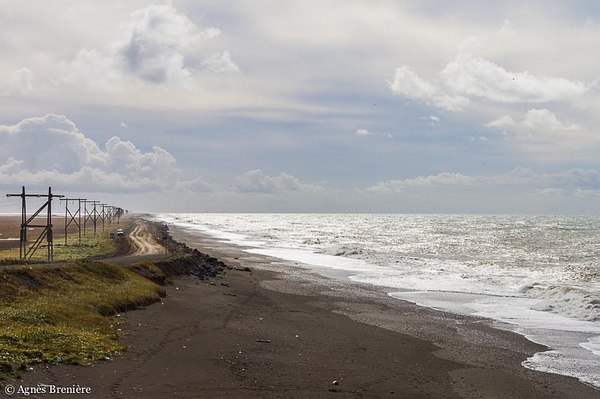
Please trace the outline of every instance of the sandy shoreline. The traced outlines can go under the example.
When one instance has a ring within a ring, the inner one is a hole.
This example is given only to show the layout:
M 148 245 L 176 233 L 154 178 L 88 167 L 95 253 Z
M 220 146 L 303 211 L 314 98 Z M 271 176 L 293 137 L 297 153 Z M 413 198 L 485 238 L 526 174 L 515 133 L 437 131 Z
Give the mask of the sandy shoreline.
M 162 303 L 126 314 L 128 351 L 113 361 L 102 362 L 90 367 L 37 365 L 19 383 L 29 385 L 46 384 L 91 386 L 92 394 L 84 397 L 240 397 L 270 397 L 315 398 L 328 397 L 551 398 L 599 398 L 600 392 L 572 378 L 528 370 L 520 365 L 523 360 L 544 348 L 516 334 L 492 328 L 480 319 L 459 316 L 427 309 L 390 298 L 383 291 L 299 272 L 285 276 L 277 271 L 281 266 L 272 259 L 254 255 L 175 229 L 173 236 L 204 252 L 218 257 L 231 266 L 252 267 L 252 273 L 229 269 L 226 275 L 210 284 L 190 278 L 177 278 Z
M 191 234 L 182 229 L 172 229 L 174 237 L 232 264 L 239 262 L 243 264 L 253 263 L 262 269 L 274 271 L 279 278 L 261 282 L 261 287 L 287 293 L 315 297 L 323 310 L 345 315 L 358 322 L 373 325 L 434 344 L 438 347 L 434 352 L 436 359 L 450 360 L 460 364 L 460 368 L 450 373 L 455 393 L 450 397 L 553 397 L 600 397 L 600 391 L 584 384 L 574 378 L 534 371 L 521 367 L 521 362 L 535 353 L 546 350 L 544 346 L 532 342 L 518 334 L 492 327 L 491 320 L 454 314 L 421 307 L 389 297 L 386 289 L 335 278 L 331 279 L 316 275 L 309 270 L 304 271 L 284 265 L 286 261 L 259 255 L 249 254 L 234 246 L 220 243 L 209 237 L 199 237 L 197 232 Z M 468 393 L 459 388 L 461 384 L 471 387 Z M 331 275 L 336 276 L 336 271 L 325 271 Z

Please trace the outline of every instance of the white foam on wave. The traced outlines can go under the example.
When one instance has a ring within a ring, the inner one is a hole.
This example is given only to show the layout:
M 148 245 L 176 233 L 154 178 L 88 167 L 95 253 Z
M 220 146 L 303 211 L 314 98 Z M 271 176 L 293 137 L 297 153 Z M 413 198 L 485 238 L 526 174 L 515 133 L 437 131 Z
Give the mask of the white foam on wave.
M 168 223 L 174 224 L 182 228 L 193 231 L 198 231 L 210 236 L 220 241 L 229 242 L 235 245 L 247 247 L 255 246 L 258 247 L 264 245 L 264 241 L 253 240 L 246 235 L 232 232 L 228 232 L 216 229 L 210 228 L 196 221 L 194 218 L 182 216 L 175 216 L 171 214 L 154 214 L 155 219 Z
M 441 262 L 434 259 L 418 259 L 409 261 L 401 268 L 389 266 L 388 267 L 374 266 L 369 269 L 367 273 L 358 274 L 351 277 L 355 281 L 404 290 L 423 291 L 434 289 L 438 291 L 458 292 L 468 294 L 484 293 L 491 295 L 504 295 L 505 291 L 500 286 L 480 278 L 459 261 L 447 261 Z
M 580 344 L 582 347 L 593 352 L 595 355 L 600 356 L 600 336 L 595 336 L 588 338 L 588 342 L 584 342 Z
M 539 352 L 523 362 L 523 366 L 535 370 L 574 377 L 585 383 L 589 384 L 600 389 L 600 375 L 597 370 L 600 370 L 600 358 L 599 353 L 592 350 L 585 344 L 598 338 L 598 336 L 585 333 L 577 332 L 566 333 L 562 331 L 539 329 L 541 330 L 531 330 L 524 332 L 516 331 L 523 334 L 530 340 L 536 342 L 541 341 L 552 349 L 544 352 Z M 581 342 L 578 347 L 571 344 L 575 342 Z
M 600 388 L 600 335 L 600 324 L 569 318 L 561 315 L 533 309 L 537 299 L 524 297 L 499 297 L 486 295 L 445 292 L 421 291 L 419 292 L 392 292 L 390 296 L 415 303 L 421 306 L 463 314 L 482 317 L 498 321 L 496 327 L 512 331 L 524 336 L 531 341 L 552 348 L 552 350 L 537 353 L 523 362 L 523 366 L 535 370 L 571 376 Z
M 589 321 L 600 321 L 600 293 L 595 293 L 575 287 L 565 286 L 558 286 L 540 287 L 534 286 L 526 292 L 539 300 L 532 307 L 532 309 L 562 314 L 572 318 Z
M 315 253 L 304 249 L 286 248 L 255 248 L 253 249 L 247 249 L 246 252 L 254 254 L 258 254 L 301 263 L 307 265 L 330 268 L 337 270 L 342 270 L 354 273 L 366 272 L 374 266 L 363 261 L 354 259 L 343 258 L 331 255 Z
M 471 294 L 439 291 L 400 291 L 390 293 L 390 296 L 416 303 L 422 306 L 444 310 L 450 310 L 456 313 L 466 314 L 483 317 L 499 321 L 514 326 L 513 331 L 518 329 L 522 333 L 527 330 L 547 330 L 593 334 L 600 334 L 600 324 L 566 317 L 562 315 L 532 309 L 537 299 L 524 297 L 506 296 L 494 296 L 479 294 Z M 536 337 L 535 342 L 545 345 L 549 345 Z
M 345 244 L 337 245 L 326 248 L 322 250 L 323 254 L 338 256 L 351 257 L 356 255 L 360 255 L 364 253 L 364 249 L 362 247 Z

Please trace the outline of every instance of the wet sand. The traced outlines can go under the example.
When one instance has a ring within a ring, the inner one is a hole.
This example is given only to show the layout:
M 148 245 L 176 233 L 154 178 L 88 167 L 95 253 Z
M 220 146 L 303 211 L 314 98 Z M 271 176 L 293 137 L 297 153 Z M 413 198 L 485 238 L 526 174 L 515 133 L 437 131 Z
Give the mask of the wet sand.
M 490 327 L 485 320 L 434 311 L 390 298 L 382 291 L 373 287 L 348 284 L 342 280 L 322 278 L 303 271 L 285 275 L 277 270 L 288 269 L 277 260 L 247 254 L 235 248 L 177 230 L 173 236 L 202 251 L 218 257 L 233 267 L 250 267 L 253 271 L 228 270 L 225 276 L 208 283 L 188 277 L 175 279 L 163 302 L 126 314 L 126 341 L 130 349 L 123 354 L 89 367 L 37 365 L 16 384 L 34 385 L 41 383 L 68 386 L 75 384 L 91 387 L 92 393 L 80 397 L 151 398 L 179 397 L 198 398 L 507 398 L 600 398 L 600 392 L 572 378 L 532 371 L 520 366 L 521 362 L 544 347 L 532 343 L 518 335 Z

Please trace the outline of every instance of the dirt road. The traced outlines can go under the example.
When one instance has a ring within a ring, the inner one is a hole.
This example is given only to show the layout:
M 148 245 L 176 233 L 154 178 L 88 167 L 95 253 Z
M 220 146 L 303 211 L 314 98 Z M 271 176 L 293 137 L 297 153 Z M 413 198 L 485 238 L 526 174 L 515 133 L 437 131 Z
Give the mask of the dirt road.
M 156 255 L 165 253 L 165 248 L 156 242 L 148 227 L 148 224 L 144 221 L 140 219 L 136 220 L 134 229 L 129 233 L 128 237 L 131 243 L 131 251 L 129 255 L 135 256 Z

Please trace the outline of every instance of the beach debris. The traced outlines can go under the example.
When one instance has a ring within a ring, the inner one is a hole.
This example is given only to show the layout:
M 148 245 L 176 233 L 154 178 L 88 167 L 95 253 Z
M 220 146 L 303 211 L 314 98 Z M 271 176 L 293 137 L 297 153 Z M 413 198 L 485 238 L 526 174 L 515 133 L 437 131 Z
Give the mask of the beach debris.
M 261 317 L 260 316 L 259 321 L 263 321 L 263 317 Z
M 335 387 L 339 385 L 339 382 L 336 380 L 335 380 L 331 382 L 332 386 L 329 389 L 330 392 L 338 392 L 338 389 Z
M 273 341 L 270 339 L 259 339 L 255 342 L 262 343 L 270 343 Z
M 295 338 L 299 338 L 299 335 L 297 334 L 296 333 Z
M 229 287 L 231 286 L 230 283 L 220 283 L 222 286 Z

